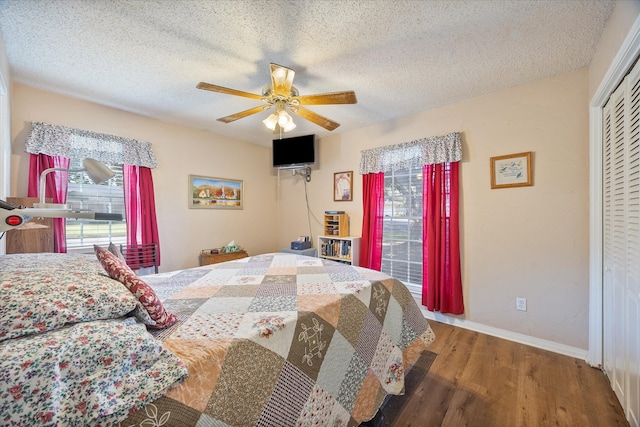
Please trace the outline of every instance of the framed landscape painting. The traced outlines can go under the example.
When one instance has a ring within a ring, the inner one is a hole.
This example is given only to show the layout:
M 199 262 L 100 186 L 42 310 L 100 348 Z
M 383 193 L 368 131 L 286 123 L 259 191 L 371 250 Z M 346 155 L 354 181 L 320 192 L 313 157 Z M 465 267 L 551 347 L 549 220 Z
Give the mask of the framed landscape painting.
M 202 209 L 243 209 L 243 181 L 223 178 L 210 177 L 195 175 L 189 175 L 189 208 Z

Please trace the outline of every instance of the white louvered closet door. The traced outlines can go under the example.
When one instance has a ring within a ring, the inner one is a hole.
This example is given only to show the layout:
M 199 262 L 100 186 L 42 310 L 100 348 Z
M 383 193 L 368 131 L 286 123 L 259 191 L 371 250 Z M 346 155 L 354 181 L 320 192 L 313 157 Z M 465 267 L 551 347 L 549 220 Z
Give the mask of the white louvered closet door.
M 639 427 L 640 395 L 640 286 L 640 67 L 636 66 L 611 96 L 603 110 L 603 264 L 604 268 L 603 287 L 603 321 L 604 369 L 624 409 L 631 426 Z

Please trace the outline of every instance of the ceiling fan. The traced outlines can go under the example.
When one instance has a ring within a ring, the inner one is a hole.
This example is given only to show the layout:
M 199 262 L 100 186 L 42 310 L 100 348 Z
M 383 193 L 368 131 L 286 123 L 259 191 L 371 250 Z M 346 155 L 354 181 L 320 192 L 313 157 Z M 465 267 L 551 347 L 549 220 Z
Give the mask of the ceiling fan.
M 302 105 L 354 104 L 358 103 L 354 91 L 346 91 L 300 96 L 298 90 L 292 85 L 295 74 L 294 70 L 271 62 L 270 66 L 271 74 L 271 84 L 264 87 L 260 95 L 201 82 L 196 86 L 199 89 L 239 96 L 262 101 L 262 105 L 217 119 L 226 124 L 274 107 L 274 112 L 268 118 L 263 121 L 266 127 L 276 132 L 286 132 L 292 130 L 296 126 L 288 112 L 295 114 L 320 126 L 330 131 L 341 125 L 332 120 L 307 109 Z

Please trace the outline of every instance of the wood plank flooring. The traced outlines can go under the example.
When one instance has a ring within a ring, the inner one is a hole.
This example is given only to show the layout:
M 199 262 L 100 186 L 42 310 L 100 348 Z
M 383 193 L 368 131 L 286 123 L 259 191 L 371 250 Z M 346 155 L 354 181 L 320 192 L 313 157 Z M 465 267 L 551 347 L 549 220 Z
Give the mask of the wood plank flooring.
M 438 426 L 449 427 L 472 426 L 490 427 L 533 426 L 601 427 L 628 426 L 623 411 L 606 378 L 602 371 L 591 367 L 584 361 L 441 323 L 430 321 L 437 338 L 429 349 L 437 355 L 424 379 L 418 383 L 413 393 L 407 396 L 401 411 L 391 425 L 383 421 L 383 425 L 398 427 L 427 427 Z

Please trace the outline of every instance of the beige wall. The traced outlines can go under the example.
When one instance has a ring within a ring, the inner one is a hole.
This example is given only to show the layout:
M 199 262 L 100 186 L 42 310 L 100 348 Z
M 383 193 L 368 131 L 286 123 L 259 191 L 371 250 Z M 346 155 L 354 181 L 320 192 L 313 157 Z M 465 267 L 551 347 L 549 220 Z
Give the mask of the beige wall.
M 4 200 L 8 196 L 10 185 L 7 172 L 10 166 L 10 106 L 9 102 L 10 98 L 11 80 L 10 67 L 7 59 L 3 37 L 0 30 L 0 199 Z M 0 253 L 3 253 L 4 243 L 2 241 L 2 250 Z
M 10 111 L 11 75 L 3 38 L 0 30 L 0 200 L 5 200 L 10 194 L 10 182 L 9 175 L 11 159 Z M 0 238 L 0 255 L 6 253 L 6 239 Z
M 308 184 L 309 202 L 314 215 L 321 220 L 323 211 L 340 208 L 350 214 L 352 235 L 361 234 L 362 204 L 361 178 L 358 171 L 361 150 L 454 132 L 462 132 L 464 153 L 461 171 L 461 200 L 462 272 L 466 312 L 462 319 L 583 349 L 587 349 L 588 317 L 588 69 L 584 68 L 577 71 L 366 128 L 320 141 L 320 169 L 312 173 L 312 181 Z M 489 157 L 525 151 L 533 151 L 534 186 L 492 190 L 490 186 Z M 303 178 L 289 176 L 280 180 L 281 214 L 279 218 L 283 233 L 279 234 L 282 246 L 297 234 L 308 234 Z M 356 173 L 353 202 L 332 202 L 332 173 L 351 169 Z M 515 297 L 527 297 L 528 312 L 515 311 Z M 321 234 L 321 224 L 313 221 L 313 236 Z
M 152 141 L 160 164 L 154 172 L 163 255 L 163 271 L 193 266 L 199 248 L 223 245 L 232 238 L 255 254 L 287 247 L 296 236 L 312 234 L 315 239 L 321 231 L 322 212 L 340 208 L 351 215 L 351 235 L 361 234 L 362 207 L 361 177 L 357 174 L 361 150 L 455 131 L 462 132 L 465 152 L 462 167 L 461 221 L 463 280 L 466 313 L 456 318 L 584 349 L 587 345 L 588 319 L 588 101 L 601 81 L 627 32 L 640 12 L 640 1 L 619 0 L 600 41 L 591 66 L 574 72 L 344 134 L 328 137 L 319 142 L 319 168 L 313 170 L 311 182 L 306 184 L 303 177 L 283 171 L 277 179 L 270 167 L 267 149 L 17 85 L 12 104 L 12 161 L 11 195 L 26 194 L 26 156 L 22 153 L 27 121 L 38 120 Z M 243 211 L 200 211 L 186 209 L 186 178 L 189 173 L 245 179 L 247 206 Z M 535 186 L 491 191 L 489 181 L 489 156 L 533 150 Z M 354 202 L 333 202 L 332 173 L 349 170 L 355 171 Z M 515 311 L 516 296 L 528 298 L 528 312 Z
M 16 84 L 12 94 L 12 166 L 11 195 L 25 196 L 28 166 L 23 144 L 30 121 L 41 121 L 151 141 L 160 165 L 153 172 L 163 257 L 162 272 L 195 266 L 199 249 L 223 245 L 233 238 L 253 255 L 286 248 L 297 235 L 312 234 L 315 238 L 321 231 L 322 212 L 329 209 L 343 209 L 351 215 L 351 235 L 360 235 L 362 218 L 361 181 L 358 171 L 361 150 L 455 131 L 462 132 L 465 153 L 461 170 L 461 219 L 463 280 L 466 314 L 459 318 L 583 349 L 587 347 L 588 260 L 588 152 L 587 117 L 588 69 L 582 70 L 436 109 L 319 141 L 319 163 L 306 186 L 303 177 L 283 171 L 278 179 L 269 165 L 270 154 L 268 149 Z M 187 177 L 189 173 L 245 180 L 246 207 L 242 211 L 193 210 L 187 209 Z M 534 187 L 490 190 L 488 157 L 533 150 Z M 355 173 L 353 202 L 334 202 L 332 194 L 333 172 L 349 170 Z M 519 312 L 514 309 L 516 296 L 528 298 L 528 312 Z M 310 212 L 306 210 L 307 190 Z
M 589 100 L 593 96 L 614 59 L 622 43 L 627 36 L 631 27 L 640 14 L 640 0 L 618 0 L 604 30 L 589 68 Z
M 223 246 L 233 239 L 251 254 L 269 252 L 277 249 L 276 220 L 276 183 L 270 164 L 270 152 L 268 148 L 178 126 L 111 108 L 15 84 L 12 95 L 12 159 L 11 196 L 27 196 L 28 156 L 24 151 L 24 143 L 31 121 L 37 121 L 117 135 L 151 142 L 158 161 L 158 166 L 153 173 L 162 257 L 161 272 L 196 266 L 200 249 Z M 241 210 L 188 209 L 188 174 L 193 174 L 244 180 L 245 208 Z

